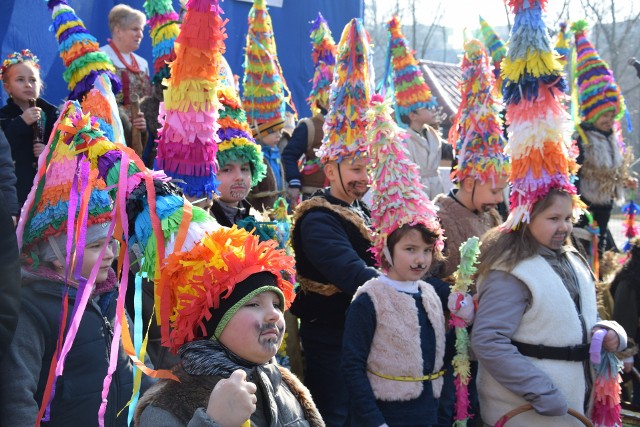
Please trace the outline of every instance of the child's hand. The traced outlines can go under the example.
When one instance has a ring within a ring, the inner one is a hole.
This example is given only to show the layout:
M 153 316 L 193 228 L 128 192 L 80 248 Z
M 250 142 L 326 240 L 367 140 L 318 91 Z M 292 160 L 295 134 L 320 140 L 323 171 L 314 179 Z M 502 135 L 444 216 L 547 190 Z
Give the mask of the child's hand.
M 240 426 L 247 421 L 256 409 L 257 398 L 255 394 L 257 390 L 256 384 L 246 381 L 246 373 L 242 370 L 235 370 L 228 379 L 224 379 L 219 381 L 214 388 L 210 396 L 207 409 L 207 415 L 216 423 L 224 427 L 236 427 Z
M 34 157 L 38 158 L 45 148 L 45 145 L 41 143 L 37 143 L 33 144 L 33 151 Z
M 618 351 L 618 349 L 620 342 L 618 335 L 614 330 L 598 327 L 592 328 L 592 336 L 597 331 L 601 329 L 605 329 L 607 332 L 603 340 L 602 348 L 610 352 L 614 352 Z
M 139 112 L 137 117 L 133 118 L 132 124 L 135 128 L 141 131 L 146 131 L 146 121 L 142 112 Z
M 453 292 L 449 295 L 447 307 L 451 313 L 464 320 L 466 325 L 472 324 L 475 316 L 475 311 L 473 298 L 469 293 L 465 294 L 458 292 Z
M 42 110 L 38 107 L 33 107 L 26 109 L 21 116 L 23 120 L 27 125 L 31 125 L 37 121 L 40 120 Z

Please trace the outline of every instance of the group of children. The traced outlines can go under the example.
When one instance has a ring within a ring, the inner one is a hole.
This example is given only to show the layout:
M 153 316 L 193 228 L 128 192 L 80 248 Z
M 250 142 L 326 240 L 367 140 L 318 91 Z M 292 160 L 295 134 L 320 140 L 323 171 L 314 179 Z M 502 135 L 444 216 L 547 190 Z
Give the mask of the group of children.
M 429 171 L 431 160 L 439 158 L 440 137 L 420 134 L 436 104 L 394 19 L 389 24 L 395 74 L 394 106 L 373 93 L 368 35 L 357 18 L 346 26 L 336 48 L 321 17 L 314 24 L 316 74 L 310 101 L 318 113 L 295 128 L 283 168 L 277 146 L 284 123 L 284 87 L 265 1 L 256 0 L 251 12 L 246 82 L 260 76 L 261 83 L 246 90 L 243 102 L 229 84 L 220 84 L 222 27 L 218 0 L 190 0 L 166 85 L 166 118 L 159 121 L 158 158 L 166 172 L 148 170 L 134 151 L 115 141 L 117 132 L 95 105 L 118 111 L 108 68 L 100 71 L 109 90 L 101 91 L 99 76 L 79 98 L 58 110 L 40 98 L 41 82 L 36 57 L 27 50 L 9 56 L 0 69 L 9 104 L 0 110 L 0 125 L 9 142 L 17 178 L 17 211 L 9 201 L 0 212 L 3 227 L 19 214 L 18 239 L 2 264 L 8 278 L 16 282 L 19 247 L 22 265 L 20 306 L 7 309 L 18 316 L 3 322 L 0 373 L 0 425 L 276 426 L 437 426 L 465 420 L 470 405 L 485 425 L 496 425 L 504 414 L 529 402 L 535 410 L 515 418 L 512 425 L 576 425 L 568 410 L 589 414 L 593 401 L 588 353 L 592 335 L 604 329 L 603 350 L 614 353 L 627 347 L 626 333 L 617 323 L 599 320 L 592 269 L 569 242 L 576 211 L 582 204 L 571 180 L 576 160 L 554 127 L 562 123 L 562 77 L 559 67 L 550 66 L 539 76 L 516 69 L 517 56 L 506 58 L 504 92 L 511 145 L 505 145 L 487 52 L 477 40 L 467 41 L 463 63 L 463 99 L 449 140 L 456 146 L 455 189 L 445 196 Z M 472 327 L 470 346 L 478 361 L 476 383 L 479 403 L 460 400 L 460 375 L 453 363 L 449 316 L 462 320 L 456 327 Z M 460 263 L 459 245 L 471 236 L 482 237 L 475 303 L 470 294 L 451 292 L 447 281 Z M 264 229 L 271 221 L 258 212 L 272 206 L 287 182 L 295 204 L 290 256 Z M 274 361 L 286 334 L 285 310 L 296 316 L 306 365 L 298 377 Z M 621 113 L 621 96 L 611 78 L 596 111 L 585 111 L 585 119 L 595 127 Z M 513 52 L 532 54 L 526 47 L 537 37 L 543 40 L 529 48 L 547 56 L 546 31 L 528 35 L 526 31 L 512 33 Z M 171 367 L 146 358 L 143 329 L 157 334 L 159 345 L 172 352 Z M 509 179 L 512 189 L 509 218 L 503 223 L 495 210 Z M 539 19 L 540 2 L 514 8 L 516 20 Z M 207 21 L 221 26 L 204 28 L 215 43 L 202 47 L 192 36 Z M 285 167 L 305 153 L 302 171 L 289 177 Z M 254 194 L 253 204 L 249 192 L 267 177 L 276 183 Z M 73 10 L 62 0 L 53 15 Z M 594 156 L 592 147 L 582 141 L 582 154 Z M 13 185 L 10 166 L 0 180 Z M 622 183 L 622 159 L 619 172 L 609 187 Z M 193 97 L 193 86 L 212 98 Z M 189 202 L 207 200 L 206 211 Z M 273 89 L 262 99 L 260 85 Z M 361 200 L 370 190 L 371 208 Z M 207 59 L 201 70 L 192 58 Z

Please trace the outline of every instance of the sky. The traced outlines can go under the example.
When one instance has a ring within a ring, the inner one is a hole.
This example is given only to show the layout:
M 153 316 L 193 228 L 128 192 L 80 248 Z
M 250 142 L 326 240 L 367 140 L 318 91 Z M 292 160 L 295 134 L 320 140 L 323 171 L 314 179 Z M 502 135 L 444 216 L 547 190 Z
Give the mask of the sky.
M 503 0 L 419 0 L 417 14 L 419 21 L 425 24 L 430 24 L 439 2 L 446 6 L 441 24 L 454 29 L 454 33 L 449 39 L 452 46 L 462 46 L 463 29 L 475 30 L 479 27 L 478 16 L 480 15 L 491 25 L 495 27 L 502 26 L 507 26 L 507 17 Z M 564 0 L 549 0 L 546 7 L 547 17 L 547 24 L 551 25 L 555 23 L 562 10 Z M 632 7 L 636 12 L 640 9 L 638 0 L 615 0 L 616 7 L 619 11 L 617 16 L 629 16 Z M 568 13 L 571 20 L 585 19 L 585 13 L 580 0 L 570 0 Z M 407 12 L 403 18 L 403 24 L 409 24 L 411 19 Z M 384 1 L 385 5 L 392 9 L 396 1 Z M 509 15 L 509 19 L 513 25 L 513 15 Z M 592 3 L 597 0 L 588 0 Z M 401 6 L 404 1 L 400 0 Z

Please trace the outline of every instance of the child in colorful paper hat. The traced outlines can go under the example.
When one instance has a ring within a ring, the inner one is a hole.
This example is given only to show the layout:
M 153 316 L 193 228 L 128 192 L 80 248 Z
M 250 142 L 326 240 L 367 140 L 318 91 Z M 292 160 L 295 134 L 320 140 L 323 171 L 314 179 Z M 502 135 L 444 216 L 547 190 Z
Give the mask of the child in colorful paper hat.
M 506 150 L 511 159 L 511 213 L 503 227 L 494 228 L 484 235 L 478 267 L 478 306 L 470 343 L 479 362 L 477 385 L 483 422 L 489 425 L 503 424 L 503 415 L 525 404 L 532 404 L 533 410 L 517 416 L 518 425 L 540 425 L 569 426 L 576 424 L 568 409 L 583 414 L 593 395 L 574 391 L 585 390 L 591 379 L 589 357 L 591 337 L 600 329 L 605 329 L 604 347 L 611 352 L 624 347 L 627 334 L 614 322 L 599 322 L 592 272 L 570 242 L 573 218 L 579 203 L 570 175 L 573 164 L 569 151 L 569 139 L 564 139 L 563 130 L 566 114 L 561 103 L 566 85 L 543 18 L 545 1 L 517 0 L 509 3 L 515 14 L 507 55 L 501 64 L 504 77 L 503 94 L 506 103 L 509 134 Z
M 106 74 L 111 82 L 113 92 L 117 94 L 121 88 L 121 83 L 115 74 L 115 68 L 112 62 L 106 54 L 100 50 L 98 42 L 86 29 L 85 25 L 70 6 L 66 0 L 48 0 L 48 6 L 52 13 L 53 24 L 51 28 L 55 34 L 58 42 L 60 55 L 66 68 L 63 76 L 68 85 L 70 93 L 68 98 L 72 100 L 81 100 L 83 95 L 92 88 L 95 80 L 99 74 Z
M 187 196 L 194 200 L 205 197 L 211 199 L 216 190 L 216 154 L 219 140 L 217 136 L 219 103 L 216 88 L 219 78 L 220 51 L 226 37 L 221 16 L 222 11 L 217 0 L 192 0 L 187 5 L 188 9 L 178 37 L 175 42 L 176 60 L 170 64 L 171 76 L 166 80 L 167 88 L 164 93 L 163 110 L 167 116 L 161 121 L 162 127 L 159 136 L 155 168 L 164 171 L 178 182 Z
M 480 16 L 479 20 L 481 28 L 480 30 L 484 44 L 492 59 L 493 65 L 493 71 L 495 79 L 495 86 L 499 95 L 502 85 L 502 80 L 500 70 L 501 64 L 506 52 L 506 48 L 502 40 L 489 23 Z
M 111 240 L 115 225 L 112 214 L 113 204 L 104 184 L 91 169 L 88 161 L 76 157 L 75 147 L 67 143 L 76 135 L 67 131 L 71 126 L 69 111 L 64 111 L 55 128 L 55 133 L 39 161 L 38 173 L 20 219 L 17 234 L 23 262 L 22 307 L 30 307 L 21 312 L 16 335 L 4 358 L 0 376 L 5 391 L 0 399 L 0 407 L 13 410 L 2 410 L 2 424 L 15 425 L 25 424 L 38 425 L 41 420 L 60 425 L 76 424 L 95 425 L 102 400 L 110 399 L 110 410 L 102 417 L 110 425 L 126 424 L 126 413 L 117 418 L 117 411 L 125 406 L 132 389 L 132 366 L 108 324 L 121 316 L 116 316 L 117 279 L 111 265 L 117 251 Z M 114 385 L 101 396 L 102 381 L 109 372 L 115 378 Z M 78 394 L 68 389 L 70 383 L 87 392 Z M 87 372 L 86 365 L 90 359 L 92 368 Z M 55 382 L 60 375 L 64 380 Z
M 372 250 L 383 274 L 368 281 L 357 290 L 347 313 L 344 334 L 343 371 L 349 394 L 352 398 L 352 421 L 357 425 L 400 425 L 420 419 L 426 425 L 437 424 L 437 401 L 442 389 L 444 372 L 445 322 L 441 300 L 432 285 L 421 279 L 429 269 L 432 260 L 440 257 L 443 244 L 442 234 L 435 207 L 422 189 L 417 166 L 410 161 L 403 147 L 404 135 L 392 118 L 393 110 L 376 95 L 369 114 L 371 125 L 367 134 L 371 141 L 374 172 L 372 222 L 376 231 Z M 423 360 L 430 360 L 428 367 L 424 366 Z M 400 405 L 407 411 L 397 411 Z M 469 307 L 474 306 L 468 296 Z M 358 336 L 369 337 L 362 341 Z
M 329 100 L 329 111 L 325 119 L 323 144 L 316 154 L 321 160 L 329 186 L 318 191 L 310 198 L 301 202 L 295 209 L 292 243 L 296 259 L 296 276 L 300 289 L 290 311 L 300 319 L 300 338 L 307 362 L 305 378 L 323 417 L 331 425 L 345 425 L 349 412 L 349 397 L 340 367 L 335 364 L 312 363 L 316 360 L 342 360 L 342 335 L 345 314 L 356 288 L 380 273 L 374 268 L 375 260 L 371 253 L 370 216 L 368 207 L 360 201 L 367 191 L 370 182 L 369 169 L 369 145 L 366 132 L 369 121 L 366 114 L 372 91 L 373 73 L 370 55 L 370 41 L 361 21 L 354 18 L 343 29 L 338 49 L 338 55 Z M 327 339 L 336 345 L 322 345 Z
M 314 75 L 312 81 L 312 88 L 307 100 L 313 113 L 313 117 L 300 119 L 288 143 L 283 150 L 282 158 L 291 206 L 295 208 L 298 203 L 301 195 L 306 198 L 325 186 L 326 180 L 320 160 L 317 156 L 315 151 L 321 146 L 324 134 L 322 129 L 325 121 L 325 116 L 328 112 L 330 88 L 333 78 L 337 52 L 337 47 L 334 41 L 327 23 L 323 16 L 319 12 L 317 17 L 312 23 L 311 31 L 312 57 L 314 65 Z M 304 161 L 302 165 L 298 165 L 300 161 Z
M 632 152 L 625 147 L 622 137 L 619 121 L 625 113 L 624 99 L 609 67 L 599 56 L 596 50 L 587 37 L 586 31 L 587 23 L 581 20 L 574 23 L 571 28 L 575 33 L 575 45 L 577 53 L 576 68 L 577 93 L 581 122 L 577 128 L 580 166 L 577 184 L 581 198 L 587 205 L 599 229 L 599 241 L 598 250 L 601 256 L 603 251 L 613 247 L 607 237 L 608 223 L 614 202 L 619 204 L 623 202 L 625 188 L 637 188 L 637 180 L 630 175 L 629 166 L 632 161 Z
M 419 166 L 421 174 L 421 181 L 425 187 L 428 195 L 432 198 L 444 191 L 444 187 L 438 171 L 441 158 L 443 141 L 435 130 L 431 127 L 435 122 L 435 114 L 436 100 L 424 79 L 418 63 L 402 33 L 399 19 L 394 16 L 387 24 L 389 31 L 389 46 L 387 54 L 388 69 L 384 82 L 392 92 L 395 100 L 395 109 L 398 123 L 407 128 L 408 134 L 405 143 L 409 152 L 411 160 Z M 393 77 L 392 84 L 390 73 Z
M 469 238 L 481 236 L 491 228 L 502 223 L 502 219 L 496 208 L 502 202 L 509 172 L 509 160 L 503 151 L 506 143 L 502 130 L 502 122 L 499 116 L 500 103 L 495 96 L 493 71 L 487 54 L 481 42 L 473 38 L 464 45 L 465 51 L 461 66 L 463 78 L 460 87 L 462 99 L 449 134 L 449 143 L 454 147 L 457 160 L 452 176 L 456 186 L 451 192 L 437 196 L 433 201 L 441 210 L 440 218 L 447 238 L 446 251 L 447 259 L 438 266 L 435 277 L 445 278 L 454 273 L 460 261 L 459 247 Z
M 262 181 L 266 175 L 267 169 L 263 159 L 261 146 L 255 142 L 250 128 L 247 122 L 246 115 L 235 90 L 227 85 L 221 84 L 218 88 L 218 98 L 222 107 L 219 113 L 218 123 L 220 127 L 217 134 L 220 139 L 217 153 L 218 171 L 217 178 L 219 182 L 218 192 L 219 196 L 214 198 L 210 211 L 220 225 L 230 227 L 251 216 L 256 217 L 257 213 L 246 198 L 252 188 Z

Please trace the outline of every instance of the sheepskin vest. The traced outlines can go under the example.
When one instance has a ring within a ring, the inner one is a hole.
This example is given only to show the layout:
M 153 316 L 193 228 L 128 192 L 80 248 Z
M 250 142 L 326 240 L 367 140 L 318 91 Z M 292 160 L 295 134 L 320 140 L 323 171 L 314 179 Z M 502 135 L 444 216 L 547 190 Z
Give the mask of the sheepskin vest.
M 527 286 L 532 296 L 530 306 L 524 315 L 512 339 L 524 343 L 560 347 L 584 344 L 590 339 L 590 331 L 597 321 L 595 288 L 590 272 L 581 260 L 575 254 L 567 253 L 571 264 L 578 280 L 580 291 L 580 303 L 584 325 L 580 319 L 575 305 L 568 291 L 559 277 L 548 262 L 538 255 L 522 261 L 510 272 Z M 585 412 L 585 397 L 587 385 L 584 362 L 565 361 L 546 359 L 529 358 L 531 363 L 546 373 L 555 386 L 560 390 L 566 399 L 569 407 L 581 413 Z M 482 416 L 485 423 L 494 425 L 501 416 L 513 409 L 527 403 L 525 399 L 512 393 L 494 379 L 480 364 L 477 381 Z M 574 426 L 582 426 L 581 422 L 569 415 L 558 417 L 551 417 L 539 415 L 532 410 L 518 416 L 508 423 L 510 427 L 523 427 L 551 425 L 555 427 Z
M 406 129 L 410 137 L 405 140 L 405 144 L 411 160 L 419 166 L 420 174 L 420 179 L 430 199 L 434 199 L 436 195 L 444 192 L 444 187 L 438 171 L 439 166 L 442 154 L 442 140 L 434 129 L 426 124 L 421 135 L 410 128 Z
M 615 132 L 608 137 L 596 130 L 584 130 L 589 142 L 583 142 L 584 161 L 579 171 L 580 178 L 579 185 L 581 196 L 593 204 L 600 205 L 606 205 L 616 201 L 622 201 L 624 197 L 624 188 L 623 183 L 626 173 L 622 154 L 617 144 Z
M 423 372 L 424 362 L 422 352 L 418 314 L 414 298 L 410 295 L 396 290 L 378 279 L 371 279 L 356 291 L 354 299 L 363 292 L 369 296 L 374 306 L 376 315 L 376 327 L 367 362 L 367 375 L 376 398 L 385 401 L 406 401 L 418 398 L 422 394 L 424 380 L 415 382 L 391 380 L 372 374 L 371 371 L 389 376 L 420 377 L 430 373 Z M 442 370 L 445 342 L 445 329 L 443 311 L 441 302 L 433 287 L 424 281 L 419 281 L 419 288 L 422 298 L 422 303 L 435 333 L 436 338 L 434 372 Z M 435 399 L 439 398 L 443 383 L 443 376 L 431 381 Z

